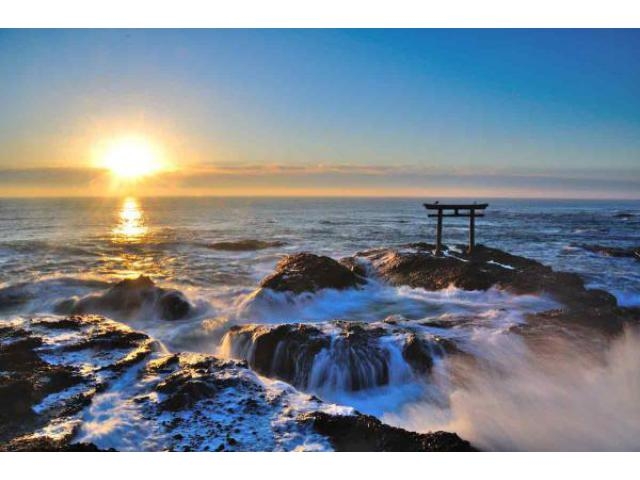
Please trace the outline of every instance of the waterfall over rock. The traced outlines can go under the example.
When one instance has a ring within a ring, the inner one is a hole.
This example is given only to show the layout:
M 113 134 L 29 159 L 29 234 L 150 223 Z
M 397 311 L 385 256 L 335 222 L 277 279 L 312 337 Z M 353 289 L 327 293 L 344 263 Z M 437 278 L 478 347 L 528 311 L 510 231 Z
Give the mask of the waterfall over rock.
M 434 358 L 444 354 L 445 350 L 437 338 L 427 339 L 418 337 L 414 334 L 399 334 L 391 324 L 368 325 L 346 322 L 331 322 L 316 327 L 302 324 L 285 324 L 276 326 L 256 325 L 235 326 L 223 337 L 222 350 L 228 356 L 246 360 L 253 369 L 263 375 L 287 381 L 299 388 L 312 392 L 352 392 L 411 381 L 430 372 Z

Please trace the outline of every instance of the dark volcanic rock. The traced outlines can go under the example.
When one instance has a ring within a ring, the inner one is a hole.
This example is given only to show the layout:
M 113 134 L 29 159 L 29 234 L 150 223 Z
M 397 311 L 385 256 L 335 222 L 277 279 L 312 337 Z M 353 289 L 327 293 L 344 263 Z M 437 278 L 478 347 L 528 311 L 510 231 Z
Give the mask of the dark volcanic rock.
M 155 309 L 164 320 L 178 320 L 186 317 L 192 313 L 193 307 L 181 292 L 174 290 L 167 290 L 156 286 L 148 276 L 140 275 L 137 279 L 125 279 L 117 283 L 101 295 L 92 295 L 76 300 L 66 300 L 60 303 L 57 308 L 59 313 L 85 314 L 90 313 L 115 313 L 124 317 L 128 317 L 135 314 L 145 307 Z
M 47 319 L 35 321 L 34 323 L 39 326 L 45 327 L 49 329 L 56 330 L 56 329 L 67 330 L 65 329 L 77 330 L 81 328 L 83 323 L 82 317 L 78 316 L 72 316 L 68 317 L 59 319 Z
M 125 325 L 95 316 L 53 317 L 43 317 L 25 321 L 20 327 L 10 323 L 0 323 L 0 450 L 19 451 L 88 451 L 95 447 L 88 444 L 72 444 L 75 422 L 70 419 L 91 403 L 93 396 L 105 388 L 109 379 L 116 375 L 121 367 L 142 359 L 149 351 L 150 340 L 146 335 L 132 330 Z M 45 428 L 50 422 L 57 426 L 51 430 L 65 434 L 50 434 Z M 73 335 L 60 335 L 60 329 L 73 330 Z M 102 371 L 100 377 L 93 375 L 96 370 Z
M 147 335 L 137 331 L 106 327 L 81 341 L 62 347 L 66 351 L 77 351 L 86 349 L 90 349 L 104 351 L 110 351 L 116 349 L 134 349 L 142 345 L 140 344 L 150 338 Z
M 22 283 L 15 285 L 11 285 L 0 289 L 0 311 L 13 308 L 23 304 L 32 298 L 25 287 L 28 284 Z
M 45 435 L 39 436 L 32 436 L 28 435 L 26 436 L 17 438 L 9 442 L 5 447 L 0 446 L 0 451 L 21 452 L 92 452 L 109 451 L 114 452 L 114 449 L 104 450 L 99 449 L 94 443 L 70 443 L 69 437 L 53 438 Z
M 149 337 L 120 323 L 97 316 L 62 317 L 43 316 L 14 323 L 0 322 L 0 451 L 98 451 L 112 447 L 180 450 L 291 450 L 305 447 L 308 443 L 329 448 L 329 440 L 317 429 L 327 428 L 333 443 L 343 448 L 368 448 L 371 438 L 357 439 L 358 434 L 381 436 L 374 446 L 389 449 L 411 449 L 432 447 L 416 435 L 386 426 L 378 422 L 355 425 L 346 445 L 337 437 L 340 431 L 320 419 L 317 428 L 307 419 L 299 422 L 299 415 L 323 409 L 322 401 L 299 393 L 283 382 L 264 382 L 242 362 L 222 360 L 212 356 L 189 353 L 149 354 Z M 91 406 L 99 405 L 115 391 L 140 412 L 141 418 L 150 423 L 149 438 L 139 445 L 122 444 L 117 435 L 87 437 L 88 443 L 77 443 L 84 422 L 110 423 L 112 411 Z M 260 348 L 265 357 L 282 355 L 285 364 L 293 365 L 299 358 L 304 364 L 303 342 L 309 344 L 309 337 L 317 336 L 321 345 L 326 345 L 329 337 L 317 329 L 303 327 L 288 333 L 284 328 L 271 338 L 267 336 Z M 382 328 L 336 324 L 354 346 L 362 342 L 372 342 L 385 332 Z M 433 437 L 436 447 L 443 449 L 444 437 Z M 287 347 L 288 338 L 296 339 Z
M 158 301 L 159 310 L 162 317 L 167 320 L 177 320 L 185 317 L 189 315 L 193 307 L 182 293 L 176 290 L 172 290 L 162 294 Z
M 443 432 L 437 432 L 422 434 L 411 432 L 384 424 L 374 417 L 360 414 L 339 416 L 320 412 L 314 412 L 300 417 L 300 421 L 311 423 L 316 431 L 328 437 L 334 448 L 338 451 L 362 451 L 366 452 L 381 451 L 416 452 L 439 451 L 475 451 L 471 444 L 453 433 Z
M 58 417 L 66 417 L 76 414 L 89 404 L 95 393 L 105 387 L 104 381 L 117 371 L 143 358 L 150 353 L 150 339 L 144 334 L 132 330 L 125 325 L 95 316 L 63 318 L 51 317 L 37 318 L 26 322 L 23 328 L 8 323 L 0 324 L 0 449 L 17 450 L 66 450 L 72 437 L 65 440 L 48 438 L 48 434 L 30 435 Z M 72 336 L 60 335 L 60 329 L 73 330 Z M 101 370 L 102 374 L 99 380 L 92 372 L 92 368 Z M 94 359 L 98 362 L 94 368 L 87 367 Z
M 335 260 L 325 256 L 320 256 L 309 253 L 299 253 L 285 257 L 277 264 L 275 272 L 261 281 L 261 287 L 279 291 L 290 291 L 295 293 L 312 292 L 325 288 L 337 289 L 339 290 L 356 287 L 364 282 L 361 278 L 348 268 Z
M 417 339 L 415 335 L 412 335 L 405 345 L 402 351 L 403 357 L 414 369 L 420 372 L 429 372 L 433 365 L 433 359 L 431 353 L 419 339 Z
M 478 244 L 472 255 L 466 253 L 463 245 L 456 249 L 444 247 L 444 256 L 433 255 L 433 245 L 425 243 L 415 243 L 402 247 L 409 250 L 400 250 L 384 248 L 360 252 L 354 256 L 337 261 L 307 253 L 301 253 L 283 258 L 277 266 L 276 272 L 264 279 L 260 285 L 264 288 L 297 293 L 312 292 L 322 288 L 350 288 L 364 283 L 366 275 L 374 275 L 394 286 L 407 286 L 429 290 L 438 290 L 453 286 L 467 290 L 485 290 L 495 287 L 517 294 L 541 294 L 550 296 L 564 305 L 567 319 L 613 332 L 620 331 L 624 322 L 622 318 L 627 316 L 618 306 L 614 296 L 602 290 L 586 288 L 583 280 L 577 273 L 557 272 L 539 262 Z
M 280 241 L 267 241 L 252 239 L 242 239 L 244 240 L 228 241 L 224 241 L 212 243 L 207 247 L 215 250 L 236 251 L 249 251 L 280 247 L 286 245 L 286 242 Z
M 626 248 L 604 246 L 602 245 L 592 245 L 580 244 L 582 245 L 575 245 L 590 252 L 595 253 L 606 256 L 622 258 L 635 258 L 636 260 L 640 260 L 640 247 Z
M 1 377 L 0 382 L 0 422 L 12 422 L 30 414 L 35 390 L 33 383 L 25 379 Z
M 147 276 L 141 275 L 137 278 L 133 279 L 125 279 L 117 283 L 101 296 L 97 297 L 88 297 L 84 303 L 81 299 L 73 313 L 90 313 L 87 309 L 110 309 L 114 311 L 131 312 L 129 311 L 140 309 L 146 301 L 153 300 L 157 292 L 157 289 L 153 281 Z
M 42 360 L 37 350 L 43 345 L 42 339 L 20 329 L 16 329 L 9 335 L 6 329 L 3 336 L 10 336 L 13 341 L 3 342 L 0 346 L 0 442 L 21 432 L 32 424 L 37 417 L 31 408 L 46 396 L 82 382 L 83 378 L 76 367 L 60 365 L 52 365 Z
M 478 245 L 472 256 L 446 249 L 447 255 L 435 256 L 432 252 L 429 244 L 418 244 L 419 248 L 415 251 L 403 252 L 391 249 L 380 249 L 357 253 L 357 257 L 368 259 L 371 263 L 374 271 L 385 280 L 393 285 L 403 285 L 430 290 L 439 290 L 452 285 L 467 290 L 485 290 L 494 286 L 508 286 L 516 280 L 519 272 L 551 271 L 551 269 L 535 261 L 511 255 L 502 251 Z
M 165 400 L 160 403 L 160 408 L 171 411 L 183 410 L 192 407 L 198 401 L 206 398 L 210 398 L 215 394 L 216 390 L 212 385 L 204 381 L 189 379 L 173 389 Z M 166 391 L 159 387 L 159 391 Z
M 490 266 L 486 268 L 480 268 L 469 262 L 465 262 L 453 257 L 439 257 L 426 253 L 401 253 L 392 250 L 375 252 L 371 255 L 367 255 L 373 262 L 376 272 L 389 283 L 393 285 L 404 285 L 432 290 L 437 290 L 446 288 L 452 284 L 461 288 L 469 290 L 486 290 L 496 283 L 497 279 L 494 268 Z
M 224 361 L 210 356 L 189 357 L 185 358 L 180 354 L 172 354 L 148 363 L 145 370 L 148 374 L 155 375 L 159 373 L 169 374 L 155 386 L 155 390 L 164 396 L 158 405 L 159 410 L 173 412 L 189 409 L 202 400 L 210 401 L 215 399 L 218 392 L 225 389 L 239 386 L 244 382 L 236 377 L 222 379 L 217 377 L 213 373 L 239 365 L 235 362 Z
M 361 279 L 364 279 L 367 275 L 367 269 L 365 265 L 357 258 L 353 257 L 346 257 L 340 259 L 339 263 L 343 265 Z
M 587 289 L 581 277 L 577 274 L 565 272 L 555 272 L 551 268 L 533 260 L 509 254 L 499 250 L 478 245 L 472 255 L 445 248 L 446 255 L 440 257 L 434 256 L 426 245 L 416 251 L 402 252 L 391 249 L 381 249 L 362 252 L 356 256 L 370 261 L 372 269 L 378 276 L 393 285 L 404 285 L 432 290 L 442 289 L 451 285 L 467 290 L 485 290 L 492 287 L 496 287 L 518 294 L 545 294 L 551 296 L 564 305 L 567 320 L 597 327 L 613 332 L 622 330 L 623 322 L 615 297 L 607 292 L 597 289 Z
M 30 371 L 41 366 L 43 362 L 34 350 L 42 345 L 42 339 L 32 336 L 26 332 L 22 331 L 17 331 L 13 341 L 4 343 L 0 346 L 0 370 L 5 371 L 13 370 L 14 371 Z
M 235 357 L 245 359 L 251 368 L 262 375 L 278 378 L 299 386 L 307 386 L 308 378 L 316 355 L 330 344 L 330 339 L 315 327 L 302 324 L 284 324 L 272 328 L 262 325 L 233 326 L 227 334 L 227 340 L 232 346 L 232 353 Z
M 303 389 L 316 390 L 327 387 L 345 391 L 355 391 L 389 385 L 391 378 L 393 348 L 402 349 L 402 354 L 411 369 L 402 374 L 410 381 L 411 371 L 421 376 L 431 371 L 433 358 L 455 351 L 455 347 L 436 337 L 423 339 L 414 334 L 410 335 L 405 344 L 400 343 L 407 332 L 392 324 L 374 325 L 335 321 L 329 323 L 325 331 L 315 326 L 300 324 L 285 324 L 276 326 L 256 325 L 235 326 L 227 333 L 223 342 L 229 347 L 231 355 L 247 361 L 251 368 L 262 375 L 283 380 Z M 381 341 L 382 337 L 396 335 L 400 340 L 385 341 Z

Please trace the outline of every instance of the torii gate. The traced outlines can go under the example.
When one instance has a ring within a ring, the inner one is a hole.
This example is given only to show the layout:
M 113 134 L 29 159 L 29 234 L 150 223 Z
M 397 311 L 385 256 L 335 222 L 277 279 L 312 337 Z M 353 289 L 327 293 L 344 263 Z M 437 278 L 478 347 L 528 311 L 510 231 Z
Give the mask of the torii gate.
M 488 207 L 489 203 L 479 204 L 475 203 L 471 204 L 440 204 L 438 201 L 433 203 L 425 203 L 424 205 L 427 210 L 437 210 L 437 214 L 429 214 L 428 217 L 437 217 L 436 244 L 435 255 L 441 255 L 442 251 L 442 233 L 443 217 L 469 217 L 469 239 L 468 254 L 473 253 L 475 242 L 475 217 L 484 217 L 484 213 L 476 213 L 476 209 L 483 211 Z M 453 213 L 444 214 L 442 210 L 452 210 Z M 466 213 L 460 213 L 460 210 L 469 211 Z

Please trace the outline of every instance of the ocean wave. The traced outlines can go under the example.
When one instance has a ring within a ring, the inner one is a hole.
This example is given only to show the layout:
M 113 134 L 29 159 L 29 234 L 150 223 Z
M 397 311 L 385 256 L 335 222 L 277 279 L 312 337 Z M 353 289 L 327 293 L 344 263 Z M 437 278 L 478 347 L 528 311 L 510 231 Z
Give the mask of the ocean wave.
M 31 281 L 7 285 L 0 289 L 0 310 L 21 309 L 26 313 L 52 313 L 55 303 L 69 296 L 87 293 L 104 288 L 109 285 L 107 281 L 92 277 L 73 277 L 57 275 L 52 275 Z
M 39 240 L 18 240 L 16 241 L 3 241 L 0 245 L 5 251 L 5 254 L 25 254 L 27 255 L 37 253 L 50 253 L 62 256 L 85 256 L 94 257 L 100 254 L 88 246 L 84 247 L 77 244 L 69 244 L 69 242 L 59 242 Z
M 495 288 L 484 291 L 469 291 L 451 287 L 442 290 L 430 291 L 421 288 L 401 287 L 393 287 L 371 280 L 363 288 L 342 290 L 324 289 L 314 293 L 306 292 L 297 295 L 290 292 L 278 292 L 268 289 L 258 289 L 238 301 L 233 317 L 239 323 L 282 323 L 293 322 L 313 323 L 339 319 L 370 322 L 382 320 L 391 315 L 400 315 L 411 320 L 425 319 L 445 314 L 470 315 L 490 310 L 512 311 L 514 317 L 529 312 L 542 311 L 557 307 L 557 303 L 545 296 L 531 295 L 517 295 Z
M 561 341 L 550 332 L 543 350 L 530 348 L 516 336 L 504 336 L 493 347 L 491 362 L 457 363 L 451 364 L 452 378 L 463 377 L 464 381 L 454 382 L 449 389 L 449 403 L 443 408 L 425 399 L 403 407 L 399 412 L 386 414 L 382 419 L 392 424 L 418 431 L 451 428 L 485 450 L 566 451 L 632 451 L 640 448 L 640 412 L 637 407 L 640 400 L 640 385 L 637 373 L 640 368 L 640 333 L 636 330 L 629 330 L 604 349 L 594 350 L 591 342 L 575 339 Z

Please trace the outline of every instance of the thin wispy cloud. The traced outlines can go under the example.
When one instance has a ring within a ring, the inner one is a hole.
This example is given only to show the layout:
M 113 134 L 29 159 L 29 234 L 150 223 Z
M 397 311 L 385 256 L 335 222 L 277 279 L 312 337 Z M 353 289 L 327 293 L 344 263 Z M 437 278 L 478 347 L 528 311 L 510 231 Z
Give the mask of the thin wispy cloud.
M 570 190 L 573 197 L 583 198 L 594 196 L 601 198 L 637 198 L 640 191 L 640 175 L 632 172 L 625 176 L 566 170 L 557 174 L 503 169 L 490 172 L 447 172 L 442 168 L 430 168 L 419 166 L 335 165 L 289 165 L 281 164 L 259 165 L 215 165 L 210 164 L 190 169 L 163 172 L 146 179 L 140 179 L 129 187 L 146 194 L 171 195 L 223 195 L 227 194 L 258 195 L 385 195 L 396 196 L 435 195 L 460 196 L 459 192 L 489 196 L 519 196 L 534 197 L 561 196 Z M 14 196 L 63 193 L 72 184 L 74 195 L 118 195 L 122 189 L 112 189 L 113 180 L 108 170 L 97 168 L 27 168 L 0 170 L 0 184 L 5 195 Z

